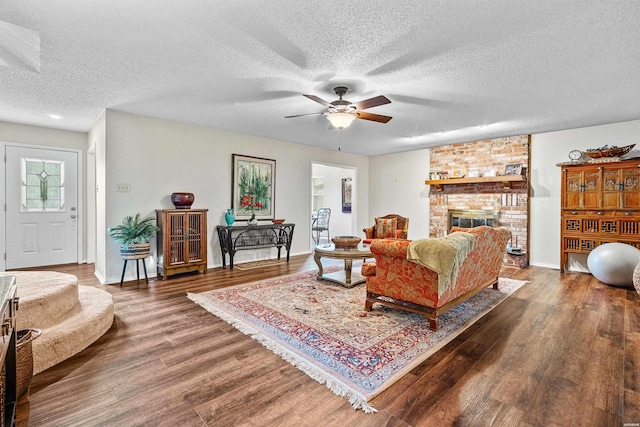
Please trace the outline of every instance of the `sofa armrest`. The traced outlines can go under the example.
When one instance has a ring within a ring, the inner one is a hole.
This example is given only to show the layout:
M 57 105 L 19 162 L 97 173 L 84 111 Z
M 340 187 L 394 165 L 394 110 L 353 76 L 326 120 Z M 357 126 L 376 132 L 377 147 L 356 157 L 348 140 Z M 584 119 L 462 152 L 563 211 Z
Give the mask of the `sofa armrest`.
M 377 257 L 380 256 L 394 257 L 397 258 L 406 259 L 407 249 L 411 241 L 407 240 L 395 239 L 378 239 L 372 241 L 370 249 L 373 255 Z
M 376 274 L 376 263 L 374 262 L 364 262 L 361 268 L 361 275 L 367 277 L 375 276 Z

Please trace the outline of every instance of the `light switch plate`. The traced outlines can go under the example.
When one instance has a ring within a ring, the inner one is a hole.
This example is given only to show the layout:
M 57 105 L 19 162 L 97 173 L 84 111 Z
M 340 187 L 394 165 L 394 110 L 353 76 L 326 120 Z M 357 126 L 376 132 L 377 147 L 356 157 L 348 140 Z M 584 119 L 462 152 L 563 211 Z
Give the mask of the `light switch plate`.
M 119 192 L 123 192 L 127 193 L 131 191 L 131 187 L 130 184 L 124 183 L 120 183 L 116 184 L 116 191 Z

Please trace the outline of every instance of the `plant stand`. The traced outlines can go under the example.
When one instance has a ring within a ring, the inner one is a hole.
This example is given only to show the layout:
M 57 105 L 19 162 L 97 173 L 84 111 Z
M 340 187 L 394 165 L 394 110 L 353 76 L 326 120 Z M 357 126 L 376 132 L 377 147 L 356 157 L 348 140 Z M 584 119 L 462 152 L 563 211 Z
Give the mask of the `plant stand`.
M 139 260 L 142 260 L 145 276 L 146 283 L 148 284 L 148 280 L 145 260 L 150 254 L 150 243 L 132 243 L 126 247 L 121 245 L 120 253 L 124 261 L 124 265 L 121 277 L 120 287 L 122 287 L 128 259 L 129 260 L 136 260 L 137 281 L 139 282 L 140 278 L 139 265 Z
M 121 277 L 120 286 L 121 288 L 122 286 L 125 273 L 126 272 L 127 262 L 129 259 L 133 260 L 134 259 L 136 260 L 136 265 L 137 279 L 138 283 L 140 279 L 139 262 L 141 259 L 142 261 L 145 277 L 145 281 L 148 285 L 148 279 L 146 265 L 145 260 L 146 256 L 143 257 L 124 259 L 124 265 Z

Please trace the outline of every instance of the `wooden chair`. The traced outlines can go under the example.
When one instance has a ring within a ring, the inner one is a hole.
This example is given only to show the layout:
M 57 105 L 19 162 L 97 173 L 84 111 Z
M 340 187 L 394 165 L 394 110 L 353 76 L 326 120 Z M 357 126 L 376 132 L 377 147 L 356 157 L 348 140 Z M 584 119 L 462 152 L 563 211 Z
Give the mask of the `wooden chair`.
M 374 225 L 371 227 L 363 229 L 365 234 L 365 238 L 364 243 L 370 243 L 371 239 L 381 238 L 377 234 L 376 230 L 377 228 L 378 220 L 391 219 L 396 219 L 396 229 L 395 238 L 403 239 L 407 239 L 408 233 L 408 229 L 409 219 L 401 216 L 397 214 L 390 214 L 380 217 L 376 217 Z

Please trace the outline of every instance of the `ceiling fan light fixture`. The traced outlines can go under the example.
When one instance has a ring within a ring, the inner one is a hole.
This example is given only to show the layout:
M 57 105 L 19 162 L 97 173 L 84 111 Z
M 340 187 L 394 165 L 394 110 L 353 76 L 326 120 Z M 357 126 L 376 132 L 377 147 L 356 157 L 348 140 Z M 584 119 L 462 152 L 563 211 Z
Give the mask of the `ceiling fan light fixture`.
M 327 119 L 331 122 L 332 126 L 338 129 L 342 129 L 347 127 L 355 120 L 356 116 L 354 113 L 337 112 L 327 114 Z

